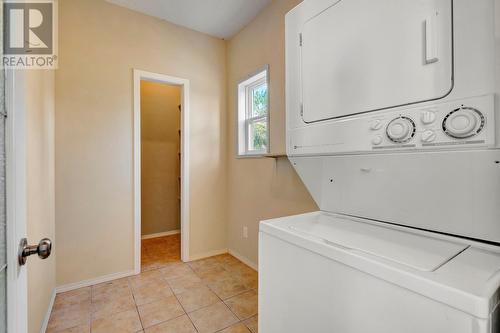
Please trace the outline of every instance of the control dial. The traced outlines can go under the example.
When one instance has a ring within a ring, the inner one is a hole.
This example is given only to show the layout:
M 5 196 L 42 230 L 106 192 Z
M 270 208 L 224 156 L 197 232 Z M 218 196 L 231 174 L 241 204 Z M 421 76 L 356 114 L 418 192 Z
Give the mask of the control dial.
M 405 143 L 410 141 L 414 137 L 416 129 L 415 124 L 413 120 L 404 116 L 395 119 L 390 122 L 387 127 L 386 132 L 387 136 L 392 142 L 397 143 Z
M 453 138 L 462 139 L 468 138 L 472 137 L 481 132 L 484 127 L 485 123 L 485 117 L 481 112 L 476 109 L 468 107 L 461 107 L 449 113 L 444 119 L 442 125 L 444 132 L 449 136 Z

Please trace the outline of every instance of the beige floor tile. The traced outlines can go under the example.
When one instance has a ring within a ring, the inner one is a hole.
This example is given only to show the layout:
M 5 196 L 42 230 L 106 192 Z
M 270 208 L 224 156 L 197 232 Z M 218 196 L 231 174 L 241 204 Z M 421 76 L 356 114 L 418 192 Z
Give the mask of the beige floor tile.
M 136 305 L 141 305 L 157 301 L 168 297 L 173 296 L 173 293 L 169 286 L 165 280 L 161 280 L 156 283 L 152 283 L 138 288 L 133 288 L 133 293 Z
M 241 332 L 248 333 L 242 323 L 253 333 L 257 333 L 257 316 L 246 317 L 253 313 L 252 298 L 257 295 L 247 292 L 257 288 L 258 277 L 256 272 L 232 256 L 225 254 L 201 260 L 188 264 L 180 262 L 180 236 L 176 235 L 152 240 L 143 241 L 141 254 L 144 273 L 133 277 L 116 280 L 61 294 L 56 298 L 47 333 L 82 333 L 107 332 L 111 333 L 132 332 L 142 332 L 141 319 L 145 320 L 146 333 L 164 332 L 169 333 L 195 333 L 196 331 L 190 319 L 184 313 L 185 308 L 189 315 L 197 323 L 200 333 L 215 332 Z M 237 315 L 232 312 L 218 297 L 225 299 Z M 237 317 L 248 318 L 241 322 Z M 181 303 L 171 293 L 175 292 Z M 136 301 L 140 310 L 136 310 Z
M 153 270 L 153 271 L 144 272 L 138 275 L 133 276 L 128 278 L 129 284 L 132 289 L 145 286 L 153 283 L 157 283 L 158 281 L 163 280 L 163 277 L 161 273 L 157 270 Z
M 185 276 L 169 280 L 168 279 L 168 283 L 175 295 L 180 294 L 189 290 L 197 288 L 204 285 L 201 280 L 196 274 L 192 273 L 193 274 L 185 275 Z
M 217 256 L 214 256 L 213 258 L 218 261 L 222 264 L 227 264 L 240 263 L 240 261 L 238 259 L 231 255 L 227 253 L 226 254 L 222 254 Z
M 208 283 L 209 288 L 213 291 L 222 299 L 226 299 L 235 296 L 249 290 L 246 285 L 239 279 L 232 277 L 225 280 L 217 281 L 212 283 Z
M 155 264 L 156 263 L 158 266 L 158 268 L 162 268 L 165 267 L 174 262 L 178 262 L 179 260 L 180 259 L 176 256 L 164 255 L 152 255 L 151 258 Z
M 73 327 L 71 328 L 58 331 L 56 332 L 59 333 L 90 333 L 90 324 L 86 324 L 84 325 L 80 325 L 76 327 Z M 47 332 L 49 332 L 48 330 Z
M 257 314 L 258 306 L 258 296 L 256 292 L 252 290 L 239 295 L 229 299 L 225 300 L 225 302 L 231 310 L 240 320 L 244 320 L 249 318 Z
M 58 294 L 57 294 L 56 298 L 54 302 L 54 309 L 58 309 L 62 307 L 66 307 L 76 305 L 83 303 L 90 304 L 91 298 L 91 287 L 85 287 L 87 288 L 82 288 Z
M 93 320 L 91 325 L 91 329 L 92 333 L 111 333 L 117 332 L 124 333 L 129 332 L 134 333 L 142 330 L 142 326 L 136 309 L 118 313 L 106 317 Z
M 244 321 L 244 323 L 249 329 L 252 333 L 258 333 L 258 315 L 256 316 L 254 316 Z
M 187 264 L 197 273 L 210 269 L 220 266 L 220 262 L 211 256 L 210 258 L 207 258 L 190 262 Z
M 221 331 L 218 332 L 220 333 L 250 333 L 250 331 L 244 324 L 240 323 L 237 324 L 232 326 L 225 329 Z
M 128 286 L 128 279 L 126 278 L 121 278 L 123 279 L 119 279 L 106 282 L 102 283 L 92 286 L 92 293 L 95 294 L 106 292 L 113 290 L 117 288 L 127 288 Z
M 156 302 L 150 303 L 144 305 L 138 306 L 140 317 L 144 328 L 147 328 L 169 320 L 180 316 L 185 313 L 181 306 L 175 297 L 172 296 Z
M 160 270 L 160 271 L 165 279 L 170 280 L 181 277 L 189 275 L 191 275 L 194 273 L 190 266 L 181 262 L 173 262 L 175 263 L 170 263 Z
M 55 332 L 83 325 L 90 323 L 90 319 L 91 309 L 90 304 L 81 304 L 83 303 L 74 305 L 62 307 L 58 309 L 54 309 L 51 314 L 48 325 L 47 332 Z
M 197 333 L 197 332 L 190 320 L 186 315 L 184 315 L 168 321 L 161 324 L 150 327 L 145 330 L 145 333 Z
M 211 283 L 231 278 L 233 276 L 228 272 L 221 266 L 217 266 L 197 273 L 198 276 L 204 281 L 208 283 Z
M 231 312 L 224 303 L 220 302 L 213 305 L 200 309 L 189 314 L 189 316 L 194 324 L 197 330 L 201 333 L 211 333 L 216 332 L 232 325 L 238 322 L 238 320 Z
M 141 263 L 141 272 L 146 272 L 148 271 L 157 269 L 161 267 L 161 264 L 152 259 L 147 258 L 149 259 L 145 260 L 144 259 Z
M 258 277 L 255 275 L 241 275 L 239 276 L 234 276 L 238 279 L 249 289 L 253 289 L 257 290 L 258 288 Z
M 251 268 L 248 266 L 240 262 L 236 263 L 232 263 L 223 265 L 224 268 L 231 273 L 238 274 L 256 274 L 256 271 Z
M 136 305 L 133 297 L 131 293 L 124 296 L 115 297 L 115 296 L 108 295 L 108 297 L 101 296 L 98 300 L 92 302 L 92 318 L 98 318 L 125 311 L 135 309 Z
M 187 312 L 191 312 L 206 306 L 219 302 L 220 300 L 215 293 L 205 286 L 202 286 L 185 292 L 176 296 L 183 307 Z
M 97 291 L 93 291 L 92 294 L 92 303 L 108 300 L 110 300 L 127 297 L 132 295 L 132 291 L 129 287 L 128 284 L 127 286 L 121 287 L 112 288 L 108 288 Z
M 132 291 L 129 286 L 127 279 L 121 279 L 119 280 L 113 281 L 100 285 L 92 286 L 92 312 L 95 313 L 99 312 L 101 314 L 109 314 L 126 311 L 132 309 L 133 301 Z
M 233 274 L 242 277 L 256 279 L 258 278 L 258 272 L 250 268 L 246 269 L 244 267 L 243 269 L 235 270 L 231 273 Z

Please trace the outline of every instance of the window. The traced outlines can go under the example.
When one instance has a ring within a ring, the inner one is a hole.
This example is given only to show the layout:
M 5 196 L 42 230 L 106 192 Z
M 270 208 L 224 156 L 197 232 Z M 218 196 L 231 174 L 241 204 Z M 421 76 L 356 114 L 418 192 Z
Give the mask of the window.
M 269 103 L 268 80 L 268 67 L 238 84 L 238 155 L 243 156 L 261 155 L 269 153 Z

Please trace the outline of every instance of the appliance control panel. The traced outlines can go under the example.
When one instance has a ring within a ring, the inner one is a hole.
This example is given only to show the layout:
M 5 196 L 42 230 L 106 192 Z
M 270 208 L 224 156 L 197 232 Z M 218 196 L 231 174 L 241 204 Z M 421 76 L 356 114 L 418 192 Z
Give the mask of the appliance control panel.
M 289 129 L 288 155 L 337 154 L 344 154 L 366 152 L 456 149 L 479 148 L 495 148 L 495 137 L 496 133 L 494 95 L 485 95 L 477 97 L 448 101 L 428 103 L 396 109 L 385 110 L 338 119 L 323 123 L 310 125 L 294 129 Z
M 379 116 L 371 117 L 368 121 L 367 126 L 370 131 L 372 149 L 418 148 L 420 149 L 455 146 L 483 146 L 494 145 L 495 128 L 493 100 L 493 96 L 487 96 L 478 98 L 433 105 L 387 113 Z

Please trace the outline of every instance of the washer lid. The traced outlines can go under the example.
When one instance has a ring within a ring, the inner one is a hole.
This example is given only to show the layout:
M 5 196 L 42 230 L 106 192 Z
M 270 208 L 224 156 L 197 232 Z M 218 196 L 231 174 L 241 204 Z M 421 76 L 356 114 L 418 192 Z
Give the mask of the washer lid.
M 352 219 L 326 215 L 321 214 L 315 219 L 299 220 L 289 225 L 290 229 L 318 238 L 331 245 L 345 248 L 352 251 L 357 251 L 404 265 L 422 271 L 434 271 L 469 247 L 468 245 L 434 238 L 392 228 L 358 221 Z

